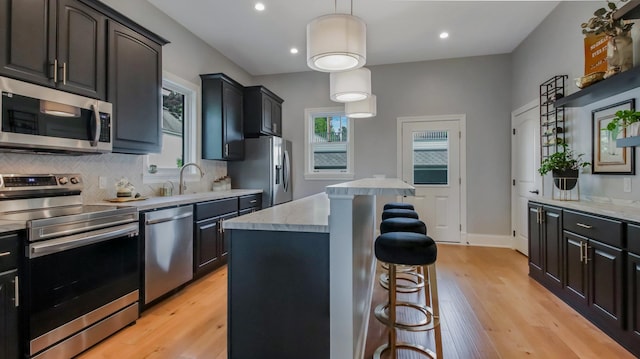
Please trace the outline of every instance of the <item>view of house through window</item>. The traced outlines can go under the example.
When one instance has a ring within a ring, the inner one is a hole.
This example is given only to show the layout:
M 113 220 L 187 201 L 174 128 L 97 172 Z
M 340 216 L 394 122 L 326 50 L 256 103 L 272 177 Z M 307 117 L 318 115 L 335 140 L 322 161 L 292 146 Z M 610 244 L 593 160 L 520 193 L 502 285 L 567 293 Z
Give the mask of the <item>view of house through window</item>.
M 326 179 L 337 178 L 345 178 L 345 175 L 352 175 L 352 161 L 353 163 L 352 144 L 353 136 L 350 121 L 345 115 L 343 109 L 330 111 L 331 109 L 318 109 L 314 111 L 307 111 L 308 116 L 307 131 L 307 161 L 305 173 L 306 177 L 310 177 Z
M 419 185 L 444 185 L 448 184 L 448 148 L 449 144 L 447 131 L 435 130 L 413 132 L 413 156 L 414 178 L 414 184 Z
M 162 152 L 158 154 L 150 154 L 148 161 L 149 165 L 155 165 L 159 168 L 180 168 L 184 162 L 184 135 L 185 116 L 187 103 L 185 94 L 177 88 L 169 85 L 165 82 L 162 89 Z

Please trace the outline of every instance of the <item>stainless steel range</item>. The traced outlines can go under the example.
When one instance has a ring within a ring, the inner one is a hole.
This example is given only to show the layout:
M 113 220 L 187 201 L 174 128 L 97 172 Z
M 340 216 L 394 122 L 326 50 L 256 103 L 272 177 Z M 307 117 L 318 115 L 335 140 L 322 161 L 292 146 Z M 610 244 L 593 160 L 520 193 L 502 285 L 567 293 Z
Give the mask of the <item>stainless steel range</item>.
M 82 177 L 78 174 L 65 174 L 21 175 L 0 175 L 0 219 L 25 221 L 27 230 L 23 276 L 21 283 L 23 294 L 23 326 L 26 340 L 22 350 L 32 358 L 71 358 L 125 326 L 135 321 L 138 317 L 139 286 L 140 280 L 139 264 L 138 213 L 136 208 L 104 205 L 83 205 L 80 194 L 83 188 Z

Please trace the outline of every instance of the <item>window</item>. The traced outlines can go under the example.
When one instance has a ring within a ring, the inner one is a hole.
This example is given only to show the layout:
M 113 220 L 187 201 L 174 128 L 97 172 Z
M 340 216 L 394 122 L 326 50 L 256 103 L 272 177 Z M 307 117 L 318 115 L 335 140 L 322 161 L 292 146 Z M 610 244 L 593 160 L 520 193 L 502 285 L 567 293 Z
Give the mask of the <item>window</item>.
M 196 96 L 199 91 L 198 86 L 181 79 L 174 75 L 165 72 L 163 76 L 162 97 L 162 153 L 150 154 L 145 158 L 145 182 L 156 182 L 177 179 L 180 167 L 185 163 L 192 162 L 196 159 Z
M 449 144 L 447 131 L 437 130 L 428 130 L 413 133 L 413 153 L 414 175 L 414 184 L 419 185 L 448 185 L 448 150 Z
M 306 109 L 305 114 L 305 179 L 354 179 L 353 162 L 353 127 L 350 119 L 345 116 L 344 108 L 328 108 Z

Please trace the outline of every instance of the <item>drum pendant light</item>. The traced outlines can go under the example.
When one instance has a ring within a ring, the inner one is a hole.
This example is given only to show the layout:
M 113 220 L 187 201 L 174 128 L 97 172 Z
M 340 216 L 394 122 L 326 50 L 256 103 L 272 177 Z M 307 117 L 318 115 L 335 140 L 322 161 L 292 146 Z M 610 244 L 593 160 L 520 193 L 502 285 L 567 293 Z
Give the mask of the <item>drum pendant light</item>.
M 363 66 L 366 62 L 366 25 L 363 20 L 350 14 L 331 14 L 314 18 L 307 26 L 307 65 L 314 70 L 324 72 L 335 72 L 352 70 Z M 354 6 L 351 2 L 351 11 Z
M 377 100 L 376 96 L 372 94 L 367 98 L 361 101 L 349 102 L 345 103 L 345 113 L 347 117 L 354 118 L 366 118 L 375 117 L 377 113 Z
M 334 72 L 330 73 L 330 99 L 337 102 L 348 102 L 364 100 L 371 95 L 371 73 L 369 69 L 362 67 L 354 70 L 343 72 Z

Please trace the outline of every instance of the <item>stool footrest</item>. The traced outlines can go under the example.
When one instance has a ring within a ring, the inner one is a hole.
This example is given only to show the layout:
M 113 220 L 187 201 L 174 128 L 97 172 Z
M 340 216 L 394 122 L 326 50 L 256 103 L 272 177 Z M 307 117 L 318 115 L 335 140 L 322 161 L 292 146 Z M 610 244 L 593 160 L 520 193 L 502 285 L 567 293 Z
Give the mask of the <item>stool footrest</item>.
M 424 276 L 416 272 L 398 272 L 396 276 L 396 281 L 404 281 L 412 283 L 410 284 L 406 284 L 398 283 L 396 286 L 396 291 L 400 293 L 412 293 L 420 291 L 424 286 Z M 389 290 L 389 277 L 388 273 L 384 273 L 380 275 L 379 282 L 384 289 Z
M 434 316 L 433 313 L 432 308 L 416 303 L 401 301 L 396 302 L 396 307 L 407 307 L 419 311 L 425 318 L 415 323 L 410 323 L 397 321 L 394 323 L 390 323 L 389 318 L 389 303 L 377 305 L 374 314 L 377 319 L 388 327 L 393 327 L 404 330 L 415 332 L 432 330 L 439 325 L 439 318 Z
M 405 349 L 420 353 L 425 355 L 430 358 L 437 359 L 436 354 L 432 351 L 420 345 L 416 344 L 402 342 L 398 342 L 396 345 L 396 349 Z M 373 359 L 381 359 L 382 354 L 390 349 L 389 344 L 384 344 L 376 349 L 373 356 Z

